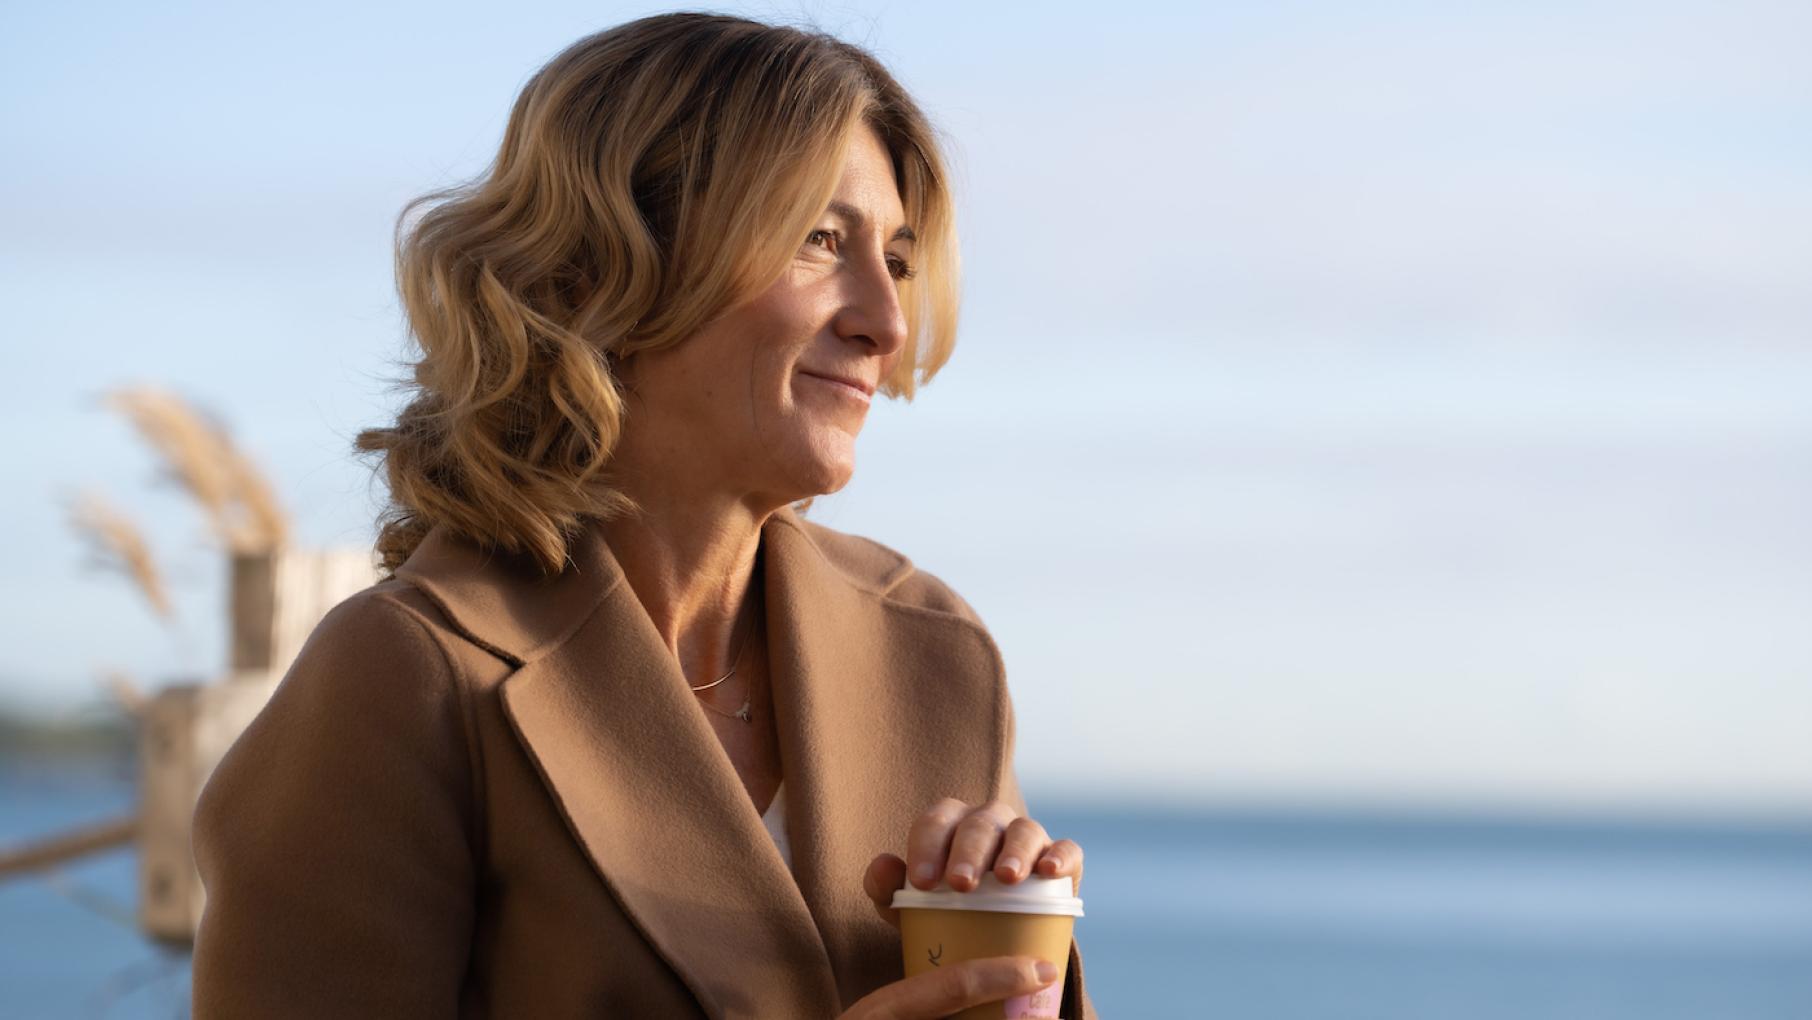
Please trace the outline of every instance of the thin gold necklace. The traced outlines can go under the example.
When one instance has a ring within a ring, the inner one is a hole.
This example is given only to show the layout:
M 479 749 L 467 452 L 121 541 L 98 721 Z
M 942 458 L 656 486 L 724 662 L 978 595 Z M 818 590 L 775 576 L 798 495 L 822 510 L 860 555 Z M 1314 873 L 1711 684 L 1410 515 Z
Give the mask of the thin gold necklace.
M 711 706 L 707 700 L 700 700 L 701 706 L 717 714 L 741 719 L 746 725 L 752 722 L 751 705 L 752 684 L 750 691 L 745 691 L 745 700 L 741 707 L 734 712 L 726 712 Z M 736 672 L 743 651 L 746 646 L 748 634 L 745 632 L 734 656 L 729 671 L 711 683 L 696 687 L 688 686 L 695 694 L 714 687 L 728 679 Z M 752 626 L 756 614 L 752 611 L 749 615 L 749 620 Z

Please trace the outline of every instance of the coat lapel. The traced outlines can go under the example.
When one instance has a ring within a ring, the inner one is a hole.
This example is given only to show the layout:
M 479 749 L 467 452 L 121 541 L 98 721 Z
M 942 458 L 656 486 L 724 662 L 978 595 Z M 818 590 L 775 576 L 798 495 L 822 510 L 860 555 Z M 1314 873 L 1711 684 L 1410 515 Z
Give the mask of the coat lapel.
M 862 993 L 899 976 L 898 937 L 875 913 L 860 884 L 868 860 L 883 851 L 901 854 L 912 817 L 941 796 L 979 802 L 999 794 L 1007 707 L 993 647 L 980 630 L 947 614 L 898 603 L 884 596 L 910 565 L 853 575 L 829 556 L 790 508 L 771 517 L 761 536 L 771 675 L 794 868 L 790 873 L 669 653 L 605 543 L 589 528 L 575 541 L 566 571 L 543 581 L 518 556 L 486 555 L 436 529 L 398 573 L 428 593 L 467 634 L 517 667 L 501 688 L 506 714 L 577 840 L 621 905 L 713 1017 L 834 1016 Z
M 953 796 L 971 803 L 986 802 L 999 790 L 1007 708 L 993 645 L 980 630 L 947 614 L 907 605 L 884 596 L 912 567 L 896 557 L 887 572 L 852 575 L 831 562 L 806 525 L 790 513 L 775 518 L 765 531 L 771 670 L 788 796 L 789 838 L 798 886 L 824 938 L 844 1004 L 902 975 L 898 933 L 877 915 L 861 884 L 867 865 L 880 852 L 906 856 L 906 839 L 913 819 L 939 798 Z

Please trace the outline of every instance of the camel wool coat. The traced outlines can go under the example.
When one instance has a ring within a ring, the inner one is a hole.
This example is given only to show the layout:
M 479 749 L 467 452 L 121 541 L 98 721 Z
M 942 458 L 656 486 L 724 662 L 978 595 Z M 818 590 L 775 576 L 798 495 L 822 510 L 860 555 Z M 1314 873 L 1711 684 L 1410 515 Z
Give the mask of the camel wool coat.
M 771 516 L 761 533 L 772 695 L 782 763 L 791 872 L 651 620 L 595 528 L 575 540 L 566 570 L 544 581 L 524 557 L 484 552 L 436 528 L 391 578 L 343 601 L 322 620 L 261 713 L 230 749 L 205 786 L 194 817 L 194 853 L 207 895 L 192 958 L 195 1018 L 510 1018 L 826 1020 L 904 973 L 897 931 L 878 916 L 861 883 L 868 862 L 882 851 L 904 855 L 910 823 L 937 799 L 1004 800 L 1027 814 L 1013 768 L 1014 716 L 999 651 L 972 609 L 945 585 L 885 546 L 804 520 L 789 507 Z M 1061 1008 L 1065 1020 L 1096 1020 L 1073 940 Z

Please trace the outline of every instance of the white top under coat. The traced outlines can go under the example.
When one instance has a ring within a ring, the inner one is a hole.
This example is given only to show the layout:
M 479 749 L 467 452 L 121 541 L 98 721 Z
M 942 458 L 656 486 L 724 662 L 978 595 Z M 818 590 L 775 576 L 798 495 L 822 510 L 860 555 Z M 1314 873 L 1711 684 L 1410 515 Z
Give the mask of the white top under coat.
M 785 821 L 784 783 L 777 787 L 773 799 L 762 820 L 790 871 L 792 867 L 792 860 L 786 834 Z

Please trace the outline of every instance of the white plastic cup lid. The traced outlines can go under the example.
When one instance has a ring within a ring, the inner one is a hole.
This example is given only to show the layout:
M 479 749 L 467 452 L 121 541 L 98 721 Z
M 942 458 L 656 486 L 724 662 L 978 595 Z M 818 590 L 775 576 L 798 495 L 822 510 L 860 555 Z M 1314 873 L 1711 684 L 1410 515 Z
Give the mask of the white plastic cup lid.
M 1075 897 L 1072 877 L 1065 875 L 1047 877 L 1031 875 L 1012 884 L 1003 884 L 991 871 L 982 875 L 974 891 L 962 892 L 949 888 L 946 880 L 930 891 L 920 890 L 909 884 L 895 892 L 890 906 L 896 908 L 997 911 L 1003 912 L 1084 916 L 1082 899 Z

